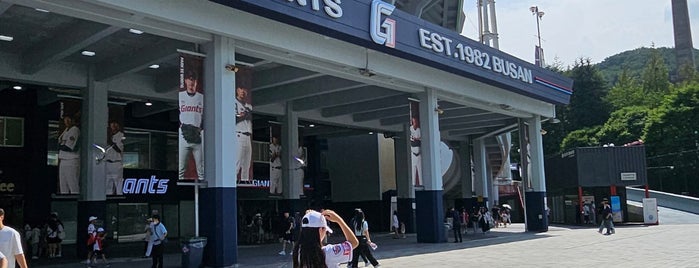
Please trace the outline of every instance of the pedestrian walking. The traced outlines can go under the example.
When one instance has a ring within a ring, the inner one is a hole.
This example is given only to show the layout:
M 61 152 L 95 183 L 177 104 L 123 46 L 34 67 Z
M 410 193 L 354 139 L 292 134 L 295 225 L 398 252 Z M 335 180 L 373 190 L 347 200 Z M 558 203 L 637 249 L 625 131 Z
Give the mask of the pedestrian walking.
M 164 225 L 160 221 L 160 215 L 153 215 L 152 218 L 153 222 L 151 226 L 151 239 L 153 242 L 153 246 L 151 254 L 152 258 L 152 268 L 163 268 L 163 262 L 164 244 L 166 240 L 167 234 L 167 230 Z
M 370 249 L 371 248 L 375 248 L 376 246 L 371 240 L 368 223 L 365 219 L 363 211 L 359 210 L 356 214 L 353 220 L 353 229 L 354 233 L 358 240 L 358 246 L 354 249 L 351 264 L 352 267 L 357 267 L 359 255 L 364 255 L 375 268 L 380 266 L 378 262 L 374 257 Z
M 27 263 L 24 254 L 22 246 L 22 240 L 19 232 L 12 228 L 8 226 L 4 225 L 5 211 L 0 207 L 0 252 L 5 255 L 5 259 L 7 260 L 7 267 L 11 268 L 15 268 L 15 262 L 19 264 L 20 268 L 28 268 Z
M 461 229 L 461 216 L 459 212 L 457 211 L 452 207 L 450 210 L 450 212 L 452 219 L 452 227 L 454 234 L 454 243 L 458 243 L 462 242 Z
M 392 228 L 394 233 L 394 237 L 392 238 L 396 239 L 400 238 L 400 233 L 399 235 L 400 229 L 400 223 L 398 218 L 397 211 L 394 210 L 392 218 Z
M 289 243 L 291 250 L 294 247 L 293 232 L 296 224 L 293 217 L 290 217 L 289 212 L 284 212 L 284 219 L 283 219 L 281 231 L 283 231 L 282 236 L 282 242 L 283 246 L 282 250 L 277 254 L 284 256 L 286 255 L 286 248 Z
M 603 234 L 606 235 L 610 235 L 615 233 L 613 222 L 611 206 L 609 204 L 607 198 L 603 198 L 601 210 L 602 221 L 598 229 L 598 231 L 601 235 L 603 233 L 603 229 L 605 228 L 607 229 L 606 233 Z

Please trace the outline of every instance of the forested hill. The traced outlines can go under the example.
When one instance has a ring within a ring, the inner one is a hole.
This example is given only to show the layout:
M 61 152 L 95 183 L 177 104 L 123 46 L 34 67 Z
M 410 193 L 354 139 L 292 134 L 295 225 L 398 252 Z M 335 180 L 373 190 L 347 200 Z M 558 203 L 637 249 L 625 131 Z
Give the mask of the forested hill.
M 667 48 L 663 47 L 659 48 L 649 48 L 643 47 L 627 51 L 608 57 L 603 61 L 596 65 L 601 74 L 609 84 L 611 86 L 615 84 L 618 77 L 624 67 L 634 77 L 639 79 L 654 49 L 655 50 L 659 51 L 671 75 L 677 73 L 676 60 L 673 48 Z M 699 63 L 699 50 L 695 49 L 694 55 L 696 64 Z

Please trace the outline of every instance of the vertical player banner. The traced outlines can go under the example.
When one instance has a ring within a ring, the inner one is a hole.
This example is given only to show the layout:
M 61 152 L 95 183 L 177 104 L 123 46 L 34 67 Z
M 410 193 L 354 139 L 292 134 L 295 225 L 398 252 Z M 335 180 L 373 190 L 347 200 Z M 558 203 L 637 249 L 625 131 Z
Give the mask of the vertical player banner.
M 179 124 L 178 139 L 179 148 L 178 152 L 179 156 L 178 180 L 204 180 L 203 137 L 202 138 L 204 102 L 203 81 L 203 57 L 186 53 L 180 53 L 179 60 L 179 94 L 178 98 L 179 102 Z
M 419 110 L 419 102 L 414 100 L 409 100 L 410 104 L 410 144 L 411 148 L 410 152 L 411 156 L 411 174 L 413 185 L 417 186 L 421 186 L 422 176 L 422 168 L 421 139 L 420 121 Z
M 283 191 L 282 175 L 283 165 L 281 157 L 283 148 L 281 142 L 282 134 L 281 125 L 274 122 L 270 122 L 269 131 L 270 138 L 269 151 L 269 191 L 271 195 L 281 195 Z
M 80 143 L 81 101 L 70 99 L 62 99 L 59 103 L 60 107 L 59 122 L 59 127 L 57 135 L 58 159 L 58 194 L 79 194 L 80 172 Z
M 103 155 L 101 156 L 102 160 L 105 164 L 105 191 L 106 195 L 123 195 L 123 173 L 124 161 L 123 157 L 125 137 L 124 127 L 124 107 L 120 105 L 113 105 L 109 104 L 109 110 L 107 128 L 107 138 L 106 142 L 107 146 Z
M 236 99 L 235 106 L 235 131 L 237 142 L 236 174 L 238 186 L 253 186 L 252 157 L 252 109 L 251 89 L 252 83 L 252 71 L 250 68 L 240 67 L 236 73 L 236 90 L 235 95 Z

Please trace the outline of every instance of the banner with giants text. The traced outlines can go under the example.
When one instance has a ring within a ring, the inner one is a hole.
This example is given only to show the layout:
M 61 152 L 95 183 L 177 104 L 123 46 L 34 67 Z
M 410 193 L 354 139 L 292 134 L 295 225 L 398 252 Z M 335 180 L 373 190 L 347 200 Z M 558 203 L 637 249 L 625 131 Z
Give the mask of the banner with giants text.
M 202 134 L 203 126 L 204 97 L 203 76 L 203 57 L 191 54 L 184 53 L 180 53 L 179 60 L 179 129 L 178 133 L 179 141 L 179 170 L 178 180 L 204 180 L 203 138 Z

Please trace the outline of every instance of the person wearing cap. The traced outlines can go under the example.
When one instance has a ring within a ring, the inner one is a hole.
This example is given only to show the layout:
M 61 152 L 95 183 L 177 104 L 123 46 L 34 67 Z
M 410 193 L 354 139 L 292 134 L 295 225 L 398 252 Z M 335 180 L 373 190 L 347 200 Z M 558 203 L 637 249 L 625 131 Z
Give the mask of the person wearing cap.
M 603 198 L 602 203 L 602 210 L 601 214 L 602 218 L 602 221 L 599 227 L 598 231 L 601 235 L 604 228 L 607 228 L 605 235 L 610 235 L 615 233 L 613 222 L 611 206 L 609 204 L 607 198 Z
M 95 237 L 95 241 L 93 245 L 93 253 L 91 261 L 91 265 L 87 265 L 90 266 L 97 266 L 97 259 L 100 255 L 101 256 L 104 264 L 108 266 L 107 259 L 106 261 L 106 256 L 103 251 L 103 240 L 105 239 L 106 235 L 105 230 L 101 227 L 97 229 L 97 233 Z
M 0 207 L 0 252 L 6 254 L 3 259 L 6 259 L 7 264 L 6 267 L 15 268 L 15 262 L 18 263 L 21 268 L 28 268 L 27 263 L 24 254 L 21 242 L 21 237 L 19 233 L 14 229 L 8 226 L 4 225 L 5 211 Z
M 93 254 L 93 247 L 95 239 L 97 234 L 95 224 L 97 217 L 95 216 L 90 216 L 88 220 L 89 224 L 87 228 L 88 237 L 87 242 L 87 257 L 86 264 L 90 264 Z
M 324 210 L 320 212 L 312 210 L 308 210 L 301 221 L 301 231 L 298 241 L 294 247 L 292 260 L 294 268 L 314 268 L 318 267 L 339 268 L 339 264 L 350 261 L 352 256 L 352 250 L 357 247 L 359 242 L 343 219 L 332 210 Z M 330 244 L 323 246 L 321 241 L 325 238 L 328 232 L 333 233 L 332 229 L 327 226 L 327 220 L 337 223 L 340 227 L 345 237 L 346 241 L 339 244 Z

